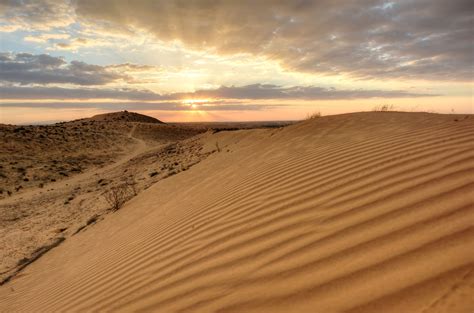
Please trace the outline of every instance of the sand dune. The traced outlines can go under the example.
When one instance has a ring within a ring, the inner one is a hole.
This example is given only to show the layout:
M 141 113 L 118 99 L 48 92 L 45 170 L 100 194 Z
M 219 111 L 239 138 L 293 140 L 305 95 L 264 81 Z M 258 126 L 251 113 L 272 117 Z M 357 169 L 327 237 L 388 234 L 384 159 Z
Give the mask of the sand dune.
M 474 305 L 474 118 L 470 116 L 385 112 L 372 112 L 316 118 L 280 129 L 245 130 L 208 134 L 201 139 L 205 151 L 219 146 L 220 150 L 188 170 L 158 182 L 126 204 L 122 209 L 88 230 L 69 239 L 37 261 L 8 283 L 0 287 L 0 310 L 42 312 L 58 311 L 259 312 L 473 312 Z

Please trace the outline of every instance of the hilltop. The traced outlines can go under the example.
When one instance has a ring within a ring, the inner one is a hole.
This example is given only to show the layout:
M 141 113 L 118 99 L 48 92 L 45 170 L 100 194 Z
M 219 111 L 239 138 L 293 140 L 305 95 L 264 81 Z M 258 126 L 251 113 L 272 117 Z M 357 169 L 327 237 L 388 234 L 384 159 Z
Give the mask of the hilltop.
M 151 146 L 168 142 L 187 139 L 205 130 L 198 128 L 169 126 L 155 118 L 132 112 L 122 111 L 97 115 L 90 118 L 58 123 L 51 125 L 40 125 L 20 126 L 0 124 L 0 185 L 0 199 L 32 187 L 44 186 L 49 183 L 61 180 L 94 168 L 99 168 L 112 164 L 144 141 Z
M 125 110 L 126 111 L 115 112 L 96 115 L 92 117 L 84 120 L 94 121 L 107 122 L 129 122 L 148 123 L 163 124 L 165 123 L 153 117 L 133 112 L 129 112 Z

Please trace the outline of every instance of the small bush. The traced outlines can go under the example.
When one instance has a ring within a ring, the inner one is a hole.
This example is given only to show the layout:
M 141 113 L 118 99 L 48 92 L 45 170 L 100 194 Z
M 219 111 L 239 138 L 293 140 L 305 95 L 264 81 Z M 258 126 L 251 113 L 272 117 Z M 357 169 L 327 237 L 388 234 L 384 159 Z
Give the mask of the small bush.
M 319 112 L 310 113 L 312 114 L 307 114 L 306 120 L 309 120 L 319 118 L 322 116 L 321 112 L 317 111 Z
M 385 105 L 380 105 L 373 108 L 373 111 L 378 112 L 383 112 L 394 111 L 395 109 L 396 108 L 392 105 L 384 104 Z
M 112 211 L 116 211 L 122 207 L 125 203 L 127 201 L 132 198 L 135 194 L 133 188 L 126 183 L 124 183 L 113 187 L 105 193 L 104 192 L 104 197 L 106 201 L 109 205 Z

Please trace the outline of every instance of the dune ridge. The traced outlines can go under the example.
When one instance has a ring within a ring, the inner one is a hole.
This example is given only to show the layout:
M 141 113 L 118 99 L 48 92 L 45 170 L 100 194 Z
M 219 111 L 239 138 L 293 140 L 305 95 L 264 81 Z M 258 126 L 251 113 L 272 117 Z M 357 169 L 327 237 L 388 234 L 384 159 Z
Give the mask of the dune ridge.
M 0 289 L 0 307 L 13 311 L 47 311 L 278 312 L 471 312 L 474 307 L 474 227 L 474 119 L 470 116 L 443 115 L 419 113 L 373 112 L 316 118 L 281 129 L 250 130 L 210 134 L 202 137 L 203 145 L 213 146 L 217 141 L 222 149 L 187 171 L 157 183 L 128 203 L 123 209 L 86 232 L 80 234 L 49 253 Z

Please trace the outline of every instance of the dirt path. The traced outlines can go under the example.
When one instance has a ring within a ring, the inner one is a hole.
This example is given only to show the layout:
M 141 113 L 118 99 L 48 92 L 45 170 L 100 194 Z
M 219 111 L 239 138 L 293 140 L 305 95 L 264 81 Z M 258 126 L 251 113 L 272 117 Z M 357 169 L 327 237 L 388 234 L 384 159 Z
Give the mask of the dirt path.
M 82 173 L 77 174 L 69 178 L 63 179 L 59 181 L 48 183 L 43 189 L 35 188 L 27 190 L 17 193 L 6 199 L 1 200 L 1 204 L 6 205 L 18 202 L 20 200 L 24 201 L 25 200 L 37 196 L 47 190 L 59 190 L 62 188 L 70 188 L 66 186 L 82 184 L 93 178 L 100 176 L 105 173 L 110 172 L 134 158 L 146 152 L 159 147 L 159 145 L 155 145 L 149 144 L 143 140 L 135 137 L 133 135 L 138 124 L 135 124 L 126 137 L 133 139 L 135 142 L 134 146 L 129 144 L 127 152 L 113 162 L 113 163 L 100 168 L 92 168 Z

